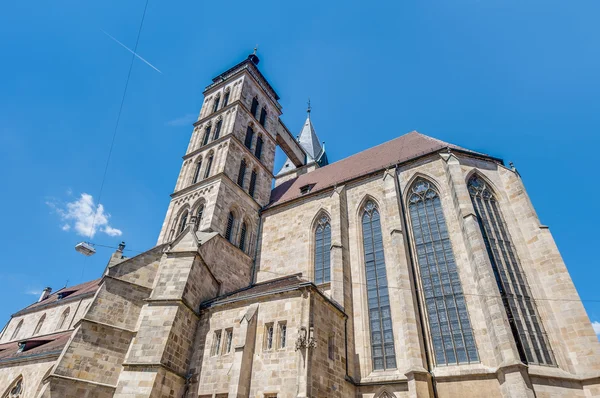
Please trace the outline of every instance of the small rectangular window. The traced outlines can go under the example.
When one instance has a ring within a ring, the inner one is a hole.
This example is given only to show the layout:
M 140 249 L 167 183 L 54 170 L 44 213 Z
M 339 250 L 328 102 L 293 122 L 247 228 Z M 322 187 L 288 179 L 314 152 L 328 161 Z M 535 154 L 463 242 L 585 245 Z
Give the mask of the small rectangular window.
M 232 330 L 231 328 L 226 330 L 225 350 L 225 353 L 230 353 L 232 348 L 232 346 L 233 328 Z
M 330 334 L 328 340 L 328 356 L 330 360 L 334 360 L 335 358 L 335 338 L 333 334 Z
M 265 350 L 271 350 L 273 347 L 273 343 L 274 327 L 273 323 L 270 323 L 265 325 Z
M 286 347 L 287 337 L 287 324 L 284 320 L 284 322 L 279 322 L 279 348 L 284 348 Z
M 265 393 L 264 396 L 264 398 L 277 398 L 278 396 L 278 394 L 276 393 Z
M 215 356 L 219 355 L 221 346 L 221 334 L 222 334 L 221 330 L 219 330 L 214 332 L 214 336 L 212 348 L 211 352 L 211 356 Z

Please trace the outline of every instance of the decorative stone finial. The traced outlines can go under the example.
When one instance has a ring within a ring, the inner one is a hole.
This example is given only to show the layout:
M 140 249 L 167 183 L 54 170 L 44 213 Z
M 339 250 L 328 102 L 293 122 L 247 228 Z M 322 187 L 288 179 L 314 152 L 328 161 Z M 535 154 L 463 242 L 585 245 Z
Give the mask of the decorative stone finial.
M 308 98 L 307 107 L 307 113 L 310 117 L 311 110 L 311 107 L 310 98 Z

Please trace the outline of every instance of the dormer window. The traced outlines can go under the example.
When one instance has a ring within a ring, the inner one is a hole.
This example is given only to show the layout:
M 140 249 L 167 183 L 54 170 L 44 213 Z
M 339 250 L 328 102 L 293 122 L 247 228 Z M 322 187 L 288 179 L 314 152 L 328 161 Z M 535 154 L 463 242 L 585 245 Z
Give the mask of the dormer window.
M 72 294 L 74 292 L 72 291 L 62 291 L 64 292 L 59 292 L 57 295 L 57 300 L 59 300 L 63 299 L 68 296 Z
M 24 351 L 26 347 L 26 343 L 24 342 L 19 342 L 18 344 L 18 348 L 17 353 L 20 353 Z
M 302 195 L 304 195 L 310 193 L 315 184 L 308 184 L 301 187 L 300 186 L 300 191 Z

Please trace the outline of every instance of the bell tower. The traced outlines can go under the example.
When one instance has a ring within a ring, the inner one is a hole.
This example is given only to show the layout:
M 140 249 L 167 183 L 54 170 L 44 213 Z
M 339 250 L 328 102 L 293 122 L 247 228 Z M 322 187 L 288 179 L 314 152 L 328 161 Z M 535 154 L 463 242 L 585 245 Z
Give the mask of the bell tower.
M 297 147 L 289 147 L 291 135 L 279 119 L 281 112 L 278 95 L 258 69 L 259 59 L 255 51 L 243 61 L 216 77 L 203 93 L 205 98 L 191 137 L 160 234 L 158 244 L 166 243 L 174 239 L 189 226 L 199 231 L 218 232 L 233 244 L 249 255 L 253 255 L 258 228 L 259 210 L 269 202 L 273 173 L 275 149 L 278 144 L 300 164 L 306 162 L 306 155 Z

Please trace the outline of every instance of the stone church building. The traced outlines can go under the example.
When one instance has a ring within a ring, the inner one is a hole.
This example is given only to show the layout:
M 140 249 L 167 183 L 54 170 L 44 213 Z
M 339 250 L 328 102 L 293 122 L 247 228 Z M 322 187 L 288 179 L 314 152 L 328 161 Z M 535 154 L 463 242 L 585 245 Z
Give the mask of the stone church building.
M 413 132 L 331 164 L 309 116 L 297 137 L 282 123 L 280 98 L 258 68 L 259 58 L 254 54 L 213 79 L 204 92 L 205 100 L 193 131 L 155 248 L 127 259 L 121 245 L 97 280 L 43 294 L 39 301 L 12 315 L 0 335 L 0 398 L 228 398 L 356 397 L 365 398 L 438 397 L 600 397 L 600 345 L 548 227 L 540 222 L 517 171 L 499 159 Z M 275 147 L 279 146 L 288 157 L 281 171 L 274 170 Z

